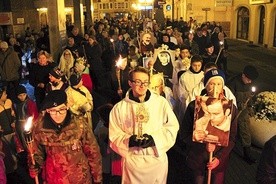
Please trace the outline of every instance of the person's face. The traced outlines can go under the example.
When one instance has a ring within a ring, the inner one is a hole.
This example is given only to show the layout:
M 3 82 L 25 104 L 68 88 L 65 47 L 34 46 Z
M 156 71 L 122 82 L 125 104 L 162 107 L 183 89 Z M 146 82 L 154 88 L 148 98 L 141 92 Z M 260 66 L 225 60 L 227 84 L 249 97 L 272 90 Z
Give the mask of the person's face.
M 242 80 L 244 84 L 251 84 L 252 82 L 252 80 L 247 77 L 245 76 L 247 75 L 242 74 Z
M 192 69 L 196 72 L 199 72 L 200 71 L 202 66 L 202 62 L 198 61 L 196 61 L 192 63 L 191 64 Z
M 172 29 L 167 29 L 166 32 L 167 34 L 171 35 L 173 31 Z
M 221 92 L 222 94 L 223 88 L 223 83 L 221 79 L 219 78 L 213 78 L 212 80 L 211 78 L 207 86 L 206 87 L 207 92 L 209 96 L 211 96 L 218 97 Z
M 94 42 L 94 39 L 90 38 L 89 37 L 88 42 L 91 46 Z
M 77 34 L 78 36 L 79 30 L 78 28 L 74 28 L 72 31 L 72 34 L 76 36 Z
M 118 40 L 123 40 L 123 35 L 119 35 L 118 38 Z
M 190 53 L 188 49 L 183 49 L 185 50 L 181 50 L 180 53 L 180 57 L 183 59 L 187 57 L 190 57 Z
M 63 104 L 59 105 L 59 106 L 47 109 L 46 108 L 46 112 L 50 114 L 50 116 L 55 122 L 55 123 L 59 124 L 63 122 L 67 114 L 67 110 L 68 110 L 67 106 L 64 104 Z
M 213 45 L 212 47 L 206 48 L 206 50 L 208 54 L 212 54 L 214 50 L 214 49 Z
M 41 55 L 40 55 L 38 59 L 39 65 L 43 66 L 47 65 L 47 57 L 43 54 Z
M 188 38 L 190 39 L 188 40 L 193 40 L 194 36 L 194 34 L 193 33 L 189 33 Z
M 145 95 L 148 88 L 149 82 L 149 78 L 148 74 L 141 72 L 137 72 L 133 74 L 133 78 L 132 81 L 129 81 L 129 84 L 133 92 L 134 97 L 138 97 L 137 98 L 141 97 Z
M 197 31 L 197 35 L 200 37 L 203 35 L 201 30 L 199 31 Z
M 71 54 L 68 52 L 64 52 L 64 58 L 68 60 L 69 59 L 71 58 Z
M 60 79 L 55 78 L 55 77 L 50 74 L 49 73 L 49 78 L 50 82 L 58 82 Z
M 221 124 L 221 122 L 222 124 L 225 118 L 223 107 L 221 101 L 218 101 L 213 104 L 207 106 L 207 110 L 208 110 L 210 116 L 210 120 L 212 124 L 213 125 L 217 126 Z
M 17 98 L 22 102 L 25 101 L 25 100 L 27 96 L 27 94 L 26 93 L 22 93 L 18 95 L 17 94 Z
M 164 88 L 163 84 L 162 79 L 158 78 L 152 78 L 150 82 L 151 82 L 150 85 L 150 89 L 151 89 L 156 92 L 156 93 L 160 95 L 163 91 L 163 86 Z
M 163 42 L 165 42 L 165 43 L 169 42 L 169 37 L 167 36 L 163 36 Z
M 74 43 L 74 39 L 70 38 L 69 40 L 68 38 L 68 45 L 72 46 L 76 43 Z
M 89 39 L 89 35 L 87 34 L 84 35 L 85 40 L 88 40 Z
M 103 31 L 102 34 L 102 35 L 104 38 L 108 38 L 108 32 L 107 31 Z
M 221 41 L 224 40 L 224 34 L 223 33 L 219 33 L 218 35 L 218 39 Z
M 160 52 L 158 55 L 158 57 L 162 65 L 165 66 L 169 63 L 170 59 L 170 55 L 168 53 L 164 52 Z
M 150 44 L 151 36 L 150 34 L 145 34 L 143 37 L 143 42 L 147 45 L 149 45 Z

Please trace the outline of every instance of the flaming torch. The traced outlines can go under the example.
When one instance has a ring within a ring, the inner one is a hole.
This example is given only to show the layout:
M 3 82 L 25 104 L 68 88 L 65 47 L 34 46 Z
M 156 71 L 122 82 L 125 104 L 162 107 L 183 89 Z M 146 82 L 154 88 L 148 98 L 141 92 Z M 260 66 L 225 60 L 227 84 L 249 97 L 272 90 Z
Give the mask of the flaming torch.
M 116 75 L 118 83 L 118 89 L 121 100 L 122 99 L 122 95 L 121 80 L 121 75 L 120 77 L 122 62 L 123 64 L 123 60 L 120 54 L 118 61 L 117 59 L 116 64 Z
M 31 161 L 31 162 L 34 167 L 35 163 L 34 156 L 33 141 L 34 142 L 31 130 L 32 126 L 32 123 L 33 117 L 29 117 L 27 120 L 27 121 L 24 128 L 24 136 L 26 144 L 28 151 Z M 39 184 L 38 177 L 37 175 L 35 178 L 35 183 L 38 184 Z
M 115 56 L 115 50 L 114 39 L 111 38 L 110 41 L 112 43 L 113 53 Z
M 224 48 L 224 41 L 221 41 L 219 42 L 220 48 L 219 52 L 215 61 L 215 64 L 217 64 L 218 58 L 219 58 L 221 53 Z

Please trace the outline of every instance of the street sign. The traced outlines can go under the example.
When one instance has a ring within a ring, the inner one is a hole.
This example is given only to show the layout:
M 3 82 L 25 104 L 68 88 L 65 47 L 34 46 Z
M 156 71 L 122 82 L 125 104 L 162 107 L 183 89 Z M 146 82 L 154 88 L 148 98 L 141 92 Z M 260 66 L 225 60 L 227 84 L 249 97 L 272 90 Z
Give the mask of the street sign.
M 210 11 L 212 9 L 210 8 L 202 8 L 202 11 Z
M 158 5 L 162 5 L 166 4 L 166 1 L 158 1 Z

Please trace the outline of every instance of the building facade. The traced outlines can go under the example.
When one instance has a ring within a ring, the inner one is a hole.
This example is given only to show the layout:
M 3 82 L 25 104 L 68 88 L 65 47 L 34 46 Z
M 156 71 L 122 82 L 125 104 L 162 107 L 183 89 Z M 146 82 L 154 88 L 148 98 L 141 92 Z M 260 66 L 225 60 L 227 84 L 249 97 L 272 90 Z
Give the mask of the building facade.
M 233 39 L 241 39 L 253 44 L 262 45 L 269 48 L 276 47 L 276 0 L 210 0 L 206 1 L 190 0 L 100 0 L 64 0 L 63 6 L 50 11 L 61 11 L 54 15 L 60 18 L 59 25 L 63 30 L 65 23 L 69 22 L 83 28 L 86 21 L 90 11 L 92 20 L 101 19 L 105 17 L 128 18 L 155 17 L 156 5 L 160 5 L 158 9 L 162 6 L 164 17 L 176 20 L 182 18 L 187 21 L 191 16 L 198 24 L 208 21 L 214 21 L 220 23 L 228 36 Z M 49 7 L 51 3 L 48 3 L 49 0 L 34 0 L 14 1 L 0 0 L 0 40 L 6 33 L 23 33 L 27 27 L 37 30 L 44 26 L 50 25 L 51 19 L 53 16 L 49 14 Z M 54 0 L 59 7 L 60 3 Z

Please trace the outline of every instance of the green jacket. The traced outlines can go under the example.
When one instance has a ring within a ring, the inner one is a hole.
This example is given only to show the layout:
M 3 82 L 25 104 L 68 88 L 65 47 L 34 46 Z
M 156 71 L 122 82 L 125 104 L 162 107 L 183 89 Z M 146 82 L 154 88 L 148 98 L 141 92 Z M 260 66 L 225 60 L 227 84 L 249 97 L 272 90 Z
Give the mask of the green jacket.
M 19 74 L 19 70 L 21 66 L 21 62 L 17 54 L 12 48 L 8 48 L 8 49 L 6 52 L 0 51 L 0 70 L 1 80 L 6 81 L 12 81 L 17 80 L 20 78 Z

